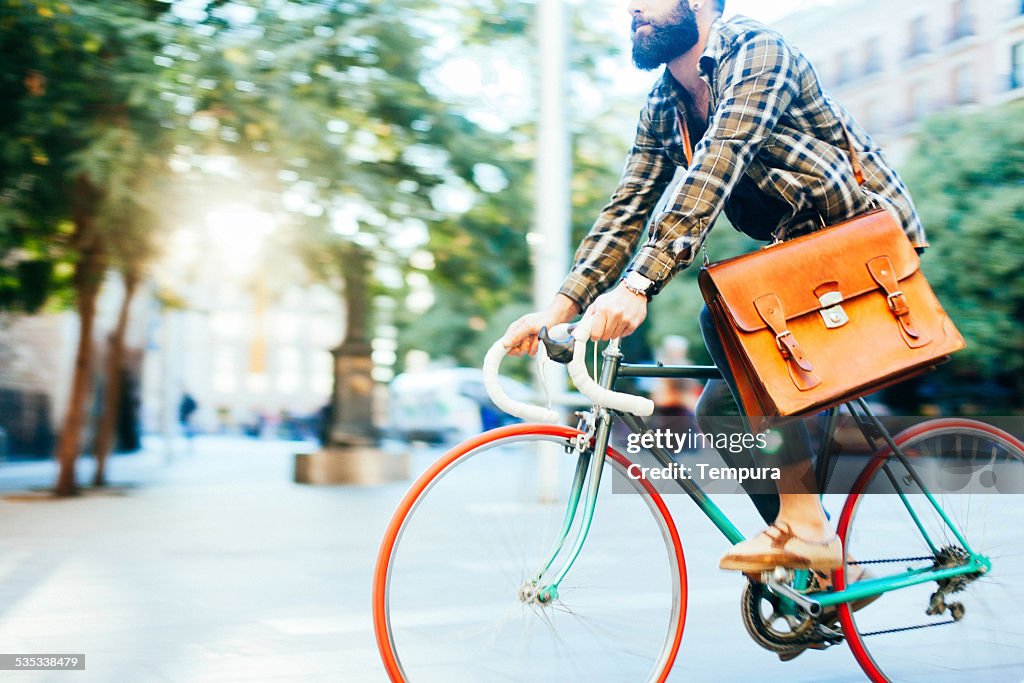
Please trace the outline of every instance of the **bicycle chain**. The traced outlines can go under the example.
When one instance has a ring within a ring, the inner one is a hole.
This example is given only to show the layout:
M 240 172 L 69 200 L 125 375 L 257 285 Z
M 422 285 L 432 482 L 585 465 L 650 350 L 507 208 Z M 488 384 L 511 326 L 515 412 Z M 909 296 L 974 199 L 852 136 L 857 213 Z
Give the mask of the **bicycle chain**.
M 934 561 L 936 556 L 921 556 L 919 557 L 893 558 L 891 559 L 866 560 L 850 561 L 846 564 L 853 565 L 881 564 L 884 563 L 896 563 L 916 561 Z
M 920 624 L 912 626 L 901 627 L 868 632 L 859 635 L 862 637 L 867 637 L 908 631 L 917 630 L 956 623 L 956 619 L 951 619 L 946 621 L 926 624 Z
M 878 630 L 860 634 L 861 637 L 866 637 L 911 631 L 952 624 L 963 618 L 964 610 L 962 603 L 948 603 L 944 601 L 945 596 L 962 591 L 976 575 L 954 577 L 938 581 L 939 588 L 931 597 L 928 614 L 940 614 L 949 609 L 953 618 L 944 621 Z M 968 555 L 962 550 L 949 545 L 935 555 L 915 558 L 899 558 L 888 560 L 869 560 L 849 563 L 852 564 L 871 564 L 913 561 L 934 561 L 937 568 L 954 566 L 965 561 Z
M 826 642 L 826 638 L 813 627 L 819 625 L 831 630 L 838 625 L 837 621 L 831 624 L 818 624 L 807 616 L 792 634 L 780 635 L 765 622 L 760 610 L 760 600 L 768 598 L 764 589 L 760 584 L 748 583 L 742 598 L 741 610 L 744 626 L 753 640 L 761 647 L 780 654 L 794 651 L 807 646 Z M 881 630 L 860 634 L 862 638 L 867 637 L 916 630 L 955 623 L 955 618 L 947 621 Z M 923 561 L 935 561 L 935 556 L 918 556 L 897 558 L 851 561 L 849 565 L 869 565 Z

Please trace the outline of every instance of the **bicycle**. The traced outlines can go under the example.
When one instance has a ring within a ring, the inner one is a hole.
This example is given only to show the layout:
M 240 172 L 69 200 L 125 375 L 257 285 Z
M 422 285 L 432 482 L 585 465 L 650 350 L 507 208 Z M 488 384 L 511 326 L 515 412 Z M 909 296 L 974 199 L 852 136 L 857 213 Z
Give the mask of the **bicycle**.
M 666 681 L 680 649 L 689 592 L 680 536 L 662 497 L 649 478 L 626 475 L 636 461 L 608 445 L 613 416 L 635 434 L 645 434 L 653 405 L 645 398 L 613 391 L 619 378 L 711 379 L 721 376 L 714 366 L 667 366 L 625 363 L 616 340 L 606 345 L 597 382 L 588 375 L 584 360 L 589 329 L 584 321 L 565 342 L 541 335 L 549 357 L 567 364 L 576 386 L 594 405 L 575 428 L 559 425 L 555 411 L 510 401 L 495 380 L 504 349 L 496 342 L 484 360 L 489 391 L 500 408 L 532 422 L 491 430 L 450 449 L 415 481 L 392 517 L 378 555 L 373 584 L 373 619 L 378 648 L 391 681 Z M 776 570 L 748 582 L 740 602 L 745 628 L 758 645 L 782 655 L 847 643 L 865 674 L 873 681 L 941 680 L 962 669 L 983 680 L 1024 678 L 1024 629 L 1013 615 L 1024 597 L 1024 531 L 1010 522 L 1024 495 L 932 492 L 915 467 L 936 456 L 961 474 L 984 456 L 991 479 L 1020 486 L 1024 465 L 1024 443 L 988 423 L 956 418 L 934 419 L 891 435 L 862 397 L 845 405 L 872 452 L 847 496 L 836 527 L 845 549 L 844 565 L 827 580 L 808 571 Z M 680 476 L 674 480 L 731 544 L 745 537 L 696 481 Z M 836 455 L 830 452 L 839 411 L 830 409 L 815 468 L 822 492 Z M 545 489 L 538 471 L 572 476 L 568 491 Z M 611 495 L 599 485 L 607 471 L 639 495 Z M 676 461 L 663 448 L 651 447 L 645 453 L 666 469 Z M 884 594 L 878 604 L 857 613 L 850 605 Z M 877 575 L 852 583 L 847 577 L 868 566 Z

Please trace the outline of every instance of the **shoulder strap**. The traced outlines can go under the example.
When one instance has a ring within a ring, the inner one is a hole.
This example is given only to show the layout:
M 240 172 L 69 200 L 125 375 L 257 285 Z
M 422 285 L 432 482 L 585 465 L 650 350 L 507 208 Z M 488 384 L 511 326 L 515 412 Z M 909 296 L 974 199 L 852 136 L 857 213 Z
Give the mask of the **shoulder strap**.
M 692 158 L 693 154 L 692 149 L 691 140 L 686 120 L 682 117 L 676 108 L 676 119 L 677 125 L 681 131 L 685 157 L 686 156 L 687 168 L 692 168 Z
M 858 185 L 862 186 L 865 182 L 865 178 L 860 160 L 856 153 L 852 138 L 844 122 L 840 119 L 840 124 L 842 129 L 855 179 Z M 687 123 L 684 117 L 676 109 L 676 121 L 682 135 L 683 146 L 687 164 L 687 168 L 692 167 L 692 145 Z
M 859 158 L 856 153 L 852 138 L 844 122 L 840 118 L 840 124 L 842 128 L 853 172 L 858 185 L 862 186 L 865 181 L 863 170 Z

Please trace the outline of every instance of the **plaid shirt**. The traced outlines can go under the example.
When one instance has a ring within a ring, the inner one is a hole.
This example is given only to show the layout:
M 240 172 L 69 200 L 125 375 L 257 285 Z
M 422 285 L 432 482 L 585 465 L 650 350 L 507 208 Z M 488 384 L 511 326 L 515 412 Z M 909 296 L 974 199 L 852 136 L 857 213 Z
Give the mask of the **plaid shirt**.
M 706 133 L 695 144 L 689 169 L 677 115 L 686 120 L 686 95 L 667 69 L 650 93 L 618 188 L 577 250 L 573 267 L 560 291 L 584 308 L 618 279 L 650 219 L 650 234 L 629 268 L 655 282 L 650 293 L 657 293 L 671 277 L 691 263 L 723 208 L 737 229 L 765 239 L 785 240 L 843 220 L 870 209 L 874 204 L 885 208 L 898 218 L 915 247 L 926 245 L 924 232 L 906 187 L 867 133 L 821 88 L 816 72 L 804 56 L 772 29 L 749 18 L 736 17 L 726 22 L 719 18 L 714 22 L 699 64 L 700 77 L 710 85 L 710 114 Z M 856 182 L 842 125 L 847 129 L 863 169 L 864 186 Z M 650 217 L 679 168 L 683 170 L 661 213 Z

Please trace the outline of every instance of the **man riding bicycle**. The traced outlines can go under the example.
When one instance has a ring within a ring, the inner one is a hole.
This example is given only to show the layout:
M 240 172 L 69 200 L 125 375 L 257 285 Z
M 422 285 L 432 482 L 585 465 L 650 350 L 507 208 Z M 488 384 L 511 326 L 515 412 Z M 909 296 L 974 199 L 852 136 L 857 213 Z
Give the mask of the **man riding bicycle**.
M 632 0 L 628 6 L 632 21 L 633 61 L 643 71 L 667 66 L 649 94 L 623 174 L 616 191 L 577 250 L 572 269 L 549 307 L 522 317 L 510 325 L 503 340 L 512 355 L 536 354 L 540 329 L 568 321 L 585 311 L 593 318 L 592 340 L 609 340 L 629 335 L 645 320 L 648 302 L 675 274 L 692 263 L 721 210 L 735 227 L 758 241 L 784 241 L 842 221 L 879 205 L 894 214 L 918 250 L 925 248 L 925 234 L 906 187 L 867 133 L 821 88 L 816 72 L 804 56 L 774 30 L 746 17 L 722 20 L 725 0 Z M 810 437 L 804 424 L 797 419 L 778 428 L 783 444 L 776 455 L 758 454 L 759 462 L 780 467 L 779 496 L 751 496 L 769 527 L 759 535 L 735 546 L 721 559 L 721 568 L 756 573 L 783 566 L 828 571 L 842 566 L 843 552 L 815 493 Z M 696 408 L 702 426 L 710 416 L 739 415 L 736 385 L 706 308 L 699 319 L 708 351 L 725 378 L 708 383 Z M 686 169 L 664 212 L 650 216 L 679 167 Z M 848 138 L 861 162 L 864 183 L 860 186 L 848 152 Z M 626 265 L 649 221 L 649 236 L 626 270 Z

